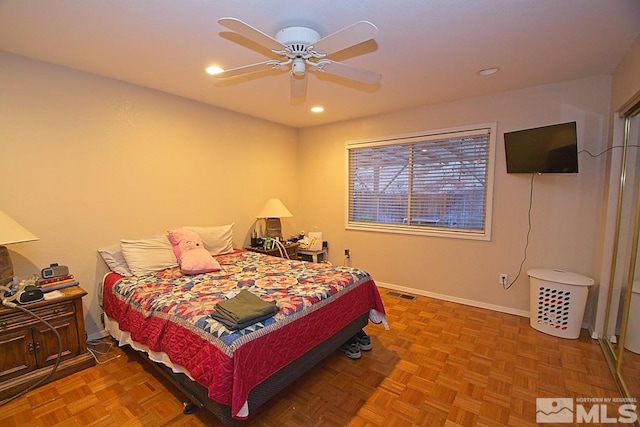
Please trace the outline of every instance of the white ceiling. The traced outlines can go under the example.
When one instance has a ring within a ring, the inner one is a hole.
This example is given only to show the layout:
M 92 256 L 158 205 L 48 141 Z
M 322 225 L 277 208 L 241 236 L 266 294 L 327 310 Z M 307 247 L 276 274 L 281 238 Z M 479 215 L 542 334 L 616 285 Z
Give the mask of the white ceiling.
M 611 73 L 640 32 L 640 0 L 278 0 L 0 0 L 0 50 L 155 89 L 298 128 L 543 84 Z M 298 25 L 310 26 L 324 36 L 360 20 L 368 20 L 380 28 L 376 39 L 337 53 L 330 57 L 352 66 L 381 72 L 381 83 L 371 86 L 315 73 L 309 76 L 307 97 L 300 100 L 290 98 L 288 74 L 269 71 L 231 80 L 217 80 L 203 72 L 206 66 L 216 64 L 230 68 L 266 60 L 265 51 L 233 34 L 216 22 L 220 17 L 236 17 L 270 35 L 287 26 Z M 475 72 L 488 67 L 500 67 L 498 74 L 480 78 Z M 323 104 L 327 110 L 321 115 L 309 113 L 309 107 Z

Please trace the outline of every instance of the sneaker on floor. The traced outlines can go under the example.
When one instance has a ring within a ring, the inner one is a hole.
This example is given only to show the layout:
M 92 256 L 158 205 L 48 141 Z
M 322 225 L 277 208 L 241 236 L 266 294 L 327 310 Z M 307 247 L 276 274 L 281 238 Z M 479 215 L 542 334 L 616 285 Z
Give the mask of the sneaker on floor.
M 363 330 L 360 330 L 355 336 L 357 342 L 360 350 L 365 351 L 370 351 L 372 348 L 372 346 L 370 338 Z
M 360 349 L 358 343 L 352 340 L 349 341 L 340 346 L 340 349 L 348 358 L 353 359 L 358 359 L 362 356 L 361 355 Z

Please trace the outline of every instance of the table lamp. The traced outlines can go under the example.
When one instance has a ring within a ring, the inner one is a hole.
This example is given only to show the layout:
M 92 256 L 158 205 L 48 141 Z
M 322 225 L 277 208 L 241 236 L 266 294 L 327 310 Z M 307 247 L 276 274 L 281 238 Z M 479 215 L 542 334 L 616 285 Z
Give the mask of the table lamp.
M 2 211 L 0 211 L 0 285 L 6 284 L 12 281 L 13 275 L 13 267 L 8 250 L 5 245 L 38 240 L 38 238 L 7 215 Z
M 293 216 L 290 212 L 278 198 L 272 198 L 267 201 L 257 216 L 257 218 L 264 218 L 266 221 L 266 230 L 265 228 L 266 237 L 278 238 L 282 240 L 282 234 L 280 218 Z

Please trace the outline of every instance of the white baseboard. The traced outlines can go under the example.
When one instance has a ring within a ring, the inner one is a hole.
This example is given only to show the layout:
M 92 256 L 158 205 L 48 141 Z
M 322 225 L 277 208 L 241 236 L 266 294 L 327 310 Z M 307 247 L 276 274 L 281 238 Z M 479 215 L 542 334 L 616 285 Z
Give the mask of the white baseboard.
M 448 301 L 470 306 L 486 309 L 529 318 L 530 314 L 529 311 L 515 309 L 508 307 L 485 303 L 477 301 L 440 294 L 396 285 L 388 283 L 377 281 L 374 282 L 380 287 L 422 296 L 430 297 L 436 299 Z
M 504 313 L 530 318 L 530 311 L 515 309 L 512 308 L 461 298 L 410 288 L 405 287 L 383 282 L 375 281 L 376 285 L 380 287 L 422 296 L 430 297 L 436 299 L 448 301 L 470 306 L 481 308 Z M 592 339 L 599 339 L 599 334 L 593 329 L 593 325 L 584 322 L 581 327 L 588 330 Z

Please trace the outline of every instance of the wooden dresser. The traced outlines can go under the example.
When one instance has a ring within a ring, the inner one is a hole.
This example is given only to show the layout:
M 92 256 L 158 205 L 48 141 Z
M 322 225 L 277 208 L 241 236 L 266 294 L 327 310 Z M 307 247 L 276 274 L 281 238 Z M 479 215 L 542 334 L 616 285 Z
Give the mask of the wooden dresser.
M 32 316 L 20 310 L 0 306 L 0 401 L 12 396 L 49 374 L 56 360 L 58 353 L 58 340 L 50 328 Z M 87 349 L 82 300 L 87 293 L 77 285 L 59 291 L 64 295 L 55 299 L 36 302 L 21 306 L 36 314 L 51 324 L 59 333 L 62 343 L 61 359 L 56 371 L 47 382 L 60 378 L 94 365 L 96 361 Z

